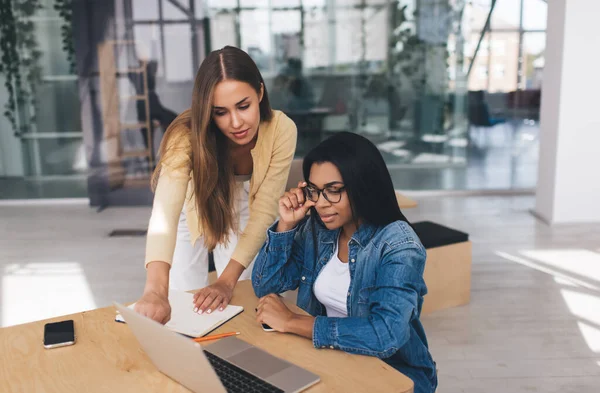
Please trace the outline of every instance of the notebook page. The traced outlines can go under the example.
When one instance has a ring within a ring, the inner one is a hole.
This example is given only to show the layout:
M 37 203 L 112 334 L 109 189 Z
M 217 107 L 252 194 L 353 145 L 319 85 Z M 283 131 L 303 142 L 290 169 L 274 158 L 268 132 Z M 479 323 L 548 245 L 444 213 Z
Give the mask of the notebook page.
M 171 319 L 165 326 L 179 333 L 194 337 L 200 337 L 205 335 L 216 328 L 243 311 L 243 306 L 228 305 L 223 311 L 214 311 L 210 314 L 205 313 L 201 314 L 194 312 L 193 294 L 185 292 L 175 291 L 170 290 L 168 295 L 171 308 Z M 122 315 L 117 315 L 116 320 L 120 322 L 124 322 Z M 135 303 L 129 306 L 132 310 Z

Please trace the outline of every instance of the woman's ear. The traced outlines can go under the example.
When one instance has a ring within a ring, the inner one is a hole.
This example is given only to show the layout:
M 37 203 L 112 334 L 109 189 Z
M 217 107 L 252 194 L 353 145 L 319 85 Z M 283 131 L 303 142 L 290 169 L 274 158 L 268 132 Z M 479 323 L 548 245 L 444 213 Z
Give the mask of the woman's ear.
M 263 102 L 262 101 L 264 94 L 264 85 L 265 84 L 261 83 L 259 95 L 259 102 Z

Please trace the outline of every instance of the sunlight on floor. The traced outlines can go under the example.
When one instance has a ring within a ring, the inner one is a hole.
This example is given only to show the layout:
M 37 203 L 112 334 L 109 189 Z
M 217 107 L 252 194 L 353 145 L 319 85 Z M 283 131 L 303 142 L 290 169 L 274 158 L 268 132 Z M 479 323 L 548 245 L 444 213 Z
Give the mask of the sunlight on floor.
M 557 279 L 570 282 L 573 284 L 592 290 L 600 292 L 600 285 L 595 285 L 579 278 L 574 277 L 568 274 L 568 272 L 561 272 L 546 265 L 547 264 L 534 262 L 524 258 L 500 251 L 496 251 L 495 254 L 505 259 L 539 271 L 550 275 Z M 566 270 L 562 267 L 561 265 L 561 270 Z
M 558 284 L 563 285 L 561 286 L 579 287 L 578 285 L 567 279 L 560 277 L 554 277 L 554 281 Z
M 75 262 L 51 262 L 47 263 L 12 264 L 5 267 L 2 277 L 1 319 L 0 326 L 4 327 L 91 309 L 96 307 L 89 285 L 80 264 Z
M 521 255 L 559 269 L 563 271 L 575 274 L 587 280 L 592 280 L 600 284 L 600 254 L 589 250 L 581 249 L 558 249 L 556 250 L 542 250 L 522 251 Z
M 561 293 L 571 313 L 584 321 L 600 327 L 600 297 L 596 294 L 590 294 L 576 290 L 578 289 L 561 289 Z
M 600 329 L 592 326 L 584 322 L 578 322 L 578 326 L 589 348 L 596 353 L 600 353 Z
M 596 284 L 600 283 L 600 254 L 591 251 L 580 249 L 570 249 L 568 250 L 547 250 L 523 251 L 519 254 L 537 260 L 535 261 L 496 250 L 496 254 L 508 260 L 553 276 L 555 282 L 561 286 L 560 292 L 571 314 L 577 318 L 577 324 L 582 336 L 590 350 L 600 354 L 600 289 Z
M 574 279 L 580 279 L 593 286 L 600 282 L 600 254 L 584 249 L 560 249 L 556 250 L 544 250 L 522 251 L 521 254 L 545 265 L 550 269 L 555 269 L 569 277 L 568 279 L 555 277 L 555 281 L 559 282 L 564 286 L 570 286 L 570 289 L 561 289 L 561 293 L 570 312 L 580 319 L 578 326 L 589 348 L 596 353 L 600 353 L 600 292 L 595 293 L 592 287 L 587 290 L 578 285 Z M 587 292 L 592 289 L 592 293 Z

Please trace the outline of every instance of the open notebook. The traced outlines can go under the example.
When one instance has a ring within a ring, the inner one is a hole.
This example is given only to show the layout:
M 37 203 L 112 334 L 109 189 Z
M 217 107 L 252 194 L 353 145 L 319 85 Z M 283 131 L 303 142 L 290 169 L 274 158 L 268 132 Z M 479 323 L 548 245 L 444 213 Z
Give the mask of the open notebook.
M 210 314 L 199 314 L 193 311 L 194 307 L 193 300 L 193 294 L 185 292 L 175 291 L 169 291 L 169 300 L 171 307 L 171 319 L 165 326 L 176 332 L 192 337 L 200 337 L 206 335 L 243 311 L 243 306 L 228 305 L 223 311 L 214 311 Z M 125 322 L 121 315 L 117 313 L 115 320 L 118 322 Z M 133 310 L 135 303 L 129 306 Z

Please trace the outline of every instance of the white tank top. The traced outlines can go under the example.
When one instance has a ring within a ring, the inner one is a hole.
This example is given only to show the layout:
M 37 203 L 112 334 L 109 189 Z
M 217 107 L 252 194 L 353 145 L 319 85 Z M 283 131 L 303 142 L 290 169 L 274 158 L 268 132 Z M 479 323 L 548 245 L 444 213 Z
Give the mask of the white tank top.
M 328 317 L 347 317 L 347 301 L 350 282 L 350 274 L 348 264 L 341 261 L 338 256 L 338 249 L 337 245 L 331 259 L 323 268 L 319 274 L 314 284 L 313 290 L 318 301 L 325 306 Z

